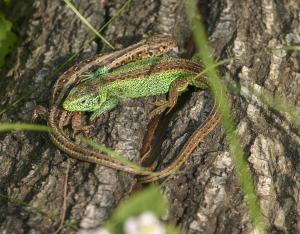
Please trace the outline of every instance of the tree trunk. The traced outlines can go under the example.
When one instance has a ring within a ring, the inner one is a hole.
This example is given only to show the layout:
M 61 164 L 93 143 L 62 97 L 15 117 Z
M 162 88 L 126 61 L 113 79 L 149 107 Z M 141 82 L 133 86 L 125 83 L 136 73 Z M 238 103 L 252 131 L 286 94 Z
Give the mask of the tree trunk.
M 94 35 L 62 1 L 32 0 L 32 8 L 21 2 L 16 2 L 10 14 L 20 26 L 20 38 L 18 46 L 9 61 L 11 68 L 5 71 L 6 77 L 0 81 L 0 86 L 5 91 L 1 103 L 1 109 L 24 97 L 22 101 L 1 116 L 1 122 L 31 122 L 31 114 L 36 105 L 49 105 L 52 84 L 66 68 L 56 73 L 58 68 L 74 53 L 78 51 Z M 262 213 L 269 228 L 274 233 L 295 233 L 300 229 L 299 166 L 300 141 L 295 129 L 284 113 L 280 113 L 256 102 L 250 96 L 230 94 L 229 98 L 240 138 L 254 179 Z M 59 225 L 62 209 L 64 180 L 68 157 L 54 146 L 46 133 L 16 132 L 1 133 L 0 152 L 0 210 L 0 233 L 53 233 Z M 223 132 L 222 123 L 204 139 L 179 171 L 163 184 L 163 188 L 171 204 L 168 221 L 180 226 L 184 233 L 252 233 L 253 229 Z M 300 2 L 295 0 L 272 1 L 268 0 L 212 0 L 200 1 L 199 8 L 205 22 L 215 57 L 222 58 L 241 55 L 242 53 L 253 54 L 269 47 L 274 48 L 300 43 Z M 135 182 L 134 176 L 101 166 L 71 159 L 68 185 L 68 199 L 66 219 L 81 230 L 94 229 L 104 224 L 118 203 L 127 196 Z M 156 34 L 172 34 L 179 43 L 180 53 L 190 55 L 193 48 L 191 30 L 188 24 L 183 2 L 178 0 L 144 1 L 133 0 L 127 9 L 105 29 L 104 37 L 119 48 L 135 43 L 143 37 Z M 300 92 L 299 51 L 278 51 L 271 54 L 234 61 L 222 67 L 221 71 L 223 79 L 255 84 L 255 88 L 263 88 L 275 95 L 284 98 L 298 109 Z M 98 119 L 93 130 L 93 139 L 110 147 L 133 161 L 138 160 L 152 105 L 149 98 L 124 101 L 117 108 Z M 159 157 L 168 159 L 175 156 L 196 127 L 206 117 L 212 99 L 208 92 L 191 89 L 180 101 L 166 126 Z M 95 28 L 99 28 L 107 22 L 123 4 L 122 0 L 104 1 L 83 1 L 77 0 L 73 3 Z M 77 61 L 108 49 L 97 39 L 80 54 Z M 11 199 L 6 199 L 3 195 L 31 204 L 28 208 Z M 65 226 L 64 233 L 73 232 L 71 228 Z M 25 8 L 26 13 L 19 12 Z

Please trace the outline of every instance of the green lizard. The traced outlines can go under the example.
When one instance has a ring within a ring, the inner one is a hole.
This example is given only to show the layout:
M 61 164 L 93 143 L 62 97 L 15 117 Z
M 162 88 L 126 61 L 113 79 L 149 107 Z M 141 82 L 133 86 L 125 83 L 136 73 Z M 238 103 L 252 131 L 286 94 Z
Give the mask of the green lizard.
M 70 156 L 76 159 L 109 167 L 135 174 L 140 174 L 144 175 L 149 173 L 147 169 L 136 168 L 102 153 L 80 146 L 70 139 L 69 135 L 64 132 L 63 128 L 68 122 L 72 113 L 65 111 L 61 108 L 61 104 L 67 94 L 72 87 L 80 82 L 80 77 L 91 71 L 103 68 L 106 72 L 115 68 L 136 60 L 142 59 L 151 56 L 157 56 L 163 54 L 176 48 L 176 42 L 172 37 L 163 35 L 155 35 L 121 50 L 106 54 L 95 55 L 94 57 L 84 60 L 70 68 L 60 76 L 53 87 L 49 113 L 48 112 L 47 125 L 51 130 L 49 133 L 51 139 L 55 145 Z M 36 111 L 33 116 L 37 119 L 37 116 L 45 117 L 47 112 L 44 107 Z
M 155 112 L 161 111 L 168 107 L 171 109 L 176 103 L 178 95 L 187 89 L 188 85 L 195 86 L 201 88 L 208 88 L 206 78 L 202 77 L 195 79 L 196 74 L 201 71 L 201 65 L 188 60 L 164 56 L 158 57 L 159 56 L 142 59 L 116 68 L 109 72 L 105 72 L 105 69 L 101 68 L 101 72 L 97 74 L 97 77 L 93 75 L 73 88 L 63 103 L 63 107 L 68 111 L 85 111 L 92 112 L 91 121 L 103 113 L 112 109 L 118 104 L 120 100 L 128 98 L 134 98 L 164 94 L 169 93 L 168 101 L 158 103 L 159 105 L 155 110 Z
M 162 55 L 176 47 L 176 42 L 171 36 L 156 35 L 143 40 L 122 50 L 103 55 L 97 55 L 93 58 L 87 59 L 72 67 L 60 76 L 53 88 L 49 114 L 47 120 L 47 124 L 51 130 L 50 135 L 51 139 L 59 148 L 70 156 L 79 160 L 99 164 L 119 170 L 139 175 L 145 175 L 149 174 L 146 169 L 142 171 L 126 164 L 109 156 L 79 145 L 72 141 L 63 129 L 66 124 L 65 122 L 72 113 L 65 111 L 61 108 L 61 104 L 71 88 L 79 83 L 81 78 L 88 73 L 86 84 L 99 77 L 106 74 L 108 80 L 108 75 L 112 71 L 116 72 L 118 67 L 123 68 L 132 61 L 139 60 L 149 57 Z M 216 109 L 214 107 L 209 116 L 202 125 L 197 128 L 194 133 L 183 147 L 181 151 L 177 156 L 175 160 L 163 169 L 156 171 L 154 175 L 146 176 L 140 178 L 140 182 L 145 183 L 157 180 L 169 175 L 178 169 L 186 160 L 199 143 L 208 133 L 214 129 L 220 118 Z M 131 71 L 127 74 L 123 74 L 123 79 L 135 79 L 139 76 L 142 77 L 151 74 L 165 74 L 165 72 L 181 69 L 187 73 L 196 75 L 201 71 L 201 67 L 197 64 L 184 60 L 176 59 L 163 62 L 152 69 L 148 68 L 148 71 L 143 70 L 143 64 L 137 69 L 132 66 L 135 71 Z M 171 90 L 177 90 L 169 87 L 170 93 L 169 97 L 176 97 Z M 121 79 L 117 75 L 113 75 L 110 79 Z M 205 85 L 206 81 L 202 77 L 199 82 Z M 46 114 L 43 110 L 41 114 Z M 92 70 L 97 72 L 91 73 Z M 111 81 L 107 80 L 108 84 Z

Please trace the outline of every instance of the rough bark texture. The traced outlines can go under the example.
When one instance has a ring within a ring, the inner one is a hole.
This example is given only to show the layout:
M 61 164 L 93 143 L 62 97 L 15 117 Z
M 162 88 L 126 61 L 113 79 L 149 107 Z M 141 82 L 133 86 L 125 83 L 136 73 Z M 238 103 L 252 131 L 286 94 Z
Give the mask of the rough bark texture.
M 238 130 L 255 183 L 263 214 L 272 233 L 295 233 L 300 230 L 299 165 L 300 141 L 293 126 L 289 122 L 284 113 L 279 113 L 256 102 L 249 96 L 231 96 L 232 113 L 238 126 Z M 0 198 L 0 233 L 52 233 L 58 226 L 62 209 L 64 176 L 68 158 L 54 146 L 45 133 L 22 132 L 10 132 L 0 134 L 0 193 L 30 203 L 31 208 L 26 208 L 15 202 Z M 28 15 L 17 22 L 23 21 L 20 28 L 20 41 L 15 53 L 10 61 L 11 65 L 0 85 L 5 96 L 1 100 L 2 107 L 12 103 L 30 90 L 30 95 L 0 118 L 2 122 L 31 122 L 31 112 L 37 104 L 48 105 L 51 87 L 58 75 L 49 77 L 72 53 L 76 53 L 93 34 L 61 1 L 32 0 L 32 8 L 26 11 Z M 171 203 L 169 221 L 181 227 L 184 233 L 254 233 L 234 170 L 233 161 L 224 137 L 222 128 L 220 124 L 199 146 L 178 173 L 168 180 L 163 187 Z M 300 2 L 295 0 L 219 0 L 201 1 L 200 5 L 216 57 L 236 56 L 246 52 L 252 54 L 268 47 L 276 48 L 283 45 L 300 43 Z M 84 230 L 90 230 L 100 226 L 108 219 L 114 207 L 127 195 L 135 181 L 134 177 L 108 168 L 72 160 L 68 184 L 69 193 L 66 220 Z M 178 40 L 181 53 L 190 52 L 191 31 L 187 23 L 182 2 L 177 0 L 145 1 L 134 0 L 125 12 L 107 27 L 104 35 L 112 44 L 127 45 L 137 41 L 142 37 L 159 33 L 171 34 Z M 300 80 L 299 53 L 280 51 L 273 54 L 232 62 L 222 68 L 223 79 L 255 84 L 256 89 L 263 88 L 278 96 L 286 98 L 292 105 L 299 108 Z M 121 103 L 119 107 L 99 119 L 95 125 L 94 138 L 133 160 L 137 160 L 148 120 L 147 115 L 150 111 L 149 98 Z M 167 127 L 161 151 L 161 158 L 174 157 L 192 131 L 206 116 L 212 99 L 207 92 L 195 90 L 186 95 L 187 101 L 180 104 L 174 113 Z M 121 6 L 124 1 L 78 1 L 74 3 L 78 9 L 96 28 L 100 28 Z M 102 50 L 102 44 L 93 42 L 80 56 L 79 60 Z M 32 207 L 46 211 L 54 220 L 36 211 Z M 63 232 L 69 233 L 73 231 L 66 227 Z M 15 10 L 10 13 L 17 15 Z

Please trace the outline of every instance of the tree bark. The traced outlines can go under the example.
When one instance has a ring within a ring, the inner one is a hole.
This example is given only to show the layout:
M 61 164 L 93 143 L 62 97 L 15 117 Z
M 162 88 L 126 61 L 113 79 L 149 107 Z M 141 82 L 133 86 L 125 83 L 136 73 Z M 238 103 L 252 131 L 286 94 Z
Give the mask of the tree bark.
M 252 173 L 261 210 L 270 231 L 274 233 L 296 233 L 300 228 L 299 167 L 300 140 L 285 113 L 279 113 L 254 100 L 252 96 L 230 94 L 229 99 L 246 158 Z M 6 107 L 21 97 L 25 98 L 0 117 L 2 122 L 31 122 L 31 114 L 36 105 L 49 105 L 52 84 L 64 70 L 54 73 L 73 53 L 77 52 L 94 35 L 62 1 L 33 0 L 24 20 L 16 17 L 17 22 L 21 27 L 19 44 L 9 61 L 11 68 L 5 71 L 6 77 L 0 81 L 0 86 L 4 91 L 1 106 Z M 54 146 L 46 133 L 25 132 L 0 133 L 0 194 L 31 204 L 28 208 L 11 199 L 0 198 L 0 233 L 53 233 L 59 225 L 62 209 L 64 180 L 68 157 Z M 171 204 L 168 221 L 181 227 L 183 233 L 250 233 L 254 231 L 246 207 L 223 130 L 222 123 L 204 139 L 180 170 L 163 184 L 163 188 Z M 268 0 L 211 0 L 199 2 L 199 7 L 205 22 L 215 57 L 220 58 L 256 53 L 268 47 L 274 48 L 300 43 L 300 2 L 291 0 L 272 1 Z M 72 160 L 68 183 L 68 199 L 66 219 L 83 231 L 99 227 L 109 218 L 113 210 L 128 194 L 135 182 L 134 176 L 101 166 Z M 143 37 L 156 34 L 172 34 L 179 43 L 180 54 L 190 55 L 193 48 L 191 29 L 188 24 L 183 2 L 178 0 L 144 1 L 134 0 L 126 10 L 108 26 L 103 35 L 113 44 L 120 48 L 138 41 Z M 243 84 L 251 83 L 289 101 L 295 108 L 299 108 L 300 101 L 299 96 L 300 92 L 299 51 L 278 51 L 274 53 L 230 62 L 221 68 L 222 78 L 240 82 L 242 90 L 247 88 Z M 131 160 L 137 161 L 152 107 L 149 102 L 154 99 L 143 98 L 123 102 L 115 109 L 97 120 L 93 132 L 93 139 L 110 147 Z M 164 159 L 163 168 L 167 160 L 175 156 L 196 127 L 204 120 L 213 100 L 207 91 L 191 90 L 181 98 L 166 127 L 159 156 Z M 100 28 L 125 2 L 120 0 L 106 1 L 77 1 L 73 3 L 95 28 Z M 77 61 L 108 49 L 97 39 L 78 56 Z M 17 3 L 10 15 L 17 16 L 17 9 L 24 9 L 25 3 Z M 63 231 L 67 233 L 74 232 L 73 228 L 65 227 Z M 33 208 L 46 211 L 45 215 Z

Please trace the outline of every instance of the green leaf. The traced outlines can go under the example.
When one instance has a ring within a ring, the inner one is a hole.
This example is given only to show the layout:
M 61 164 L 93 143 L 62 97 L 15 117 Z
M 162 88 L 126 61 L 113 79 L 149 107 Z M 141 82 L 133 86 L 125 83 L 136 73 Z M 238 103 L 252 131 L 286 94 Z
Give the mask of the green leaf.
M 112 233 L 123 233 L 123 226 L 126 220 L 130 217 L 138 216 L 140 214 L 144 212 L 151 212 L 157 216 L 161 217 L 166 214 L 168 208 L 168 204 L 167 200 L 163 195 L 158 186 L 151 185 L 147 188 L 141 191 L 134 194 L 127 200 L 122 203 L 114 212 L 111 218 L 106 225 L 106 228 Z
M 2 12 L 0 12 L 0 67 L 2 67 L 4 65 L 5 61 L 5 56 L 10 53 L 15 43 L 17 38 L 15 34 L 12 32 L 11 31 L 12 27 L 12 23 L 11 22 L 7 20 Z
M 26 123 L 7 123 L 3 122 L 1 123 L 0 124 L 0 132 L 13 131 L 38 131 L 47 132 L 51 130 L 47 127 L 48 126 Z

